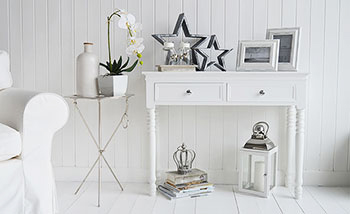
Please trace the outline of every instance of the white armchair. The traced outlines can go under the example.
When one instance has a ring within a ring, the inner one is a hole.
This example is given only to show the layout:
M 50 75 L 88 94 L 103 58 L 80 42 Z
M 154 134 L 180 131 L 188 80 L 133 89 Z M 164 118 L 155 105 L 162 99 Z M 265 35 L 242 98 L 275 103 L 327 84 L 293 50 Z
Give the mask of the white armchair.
M 42 93 L 13 88 L 9 88 L 12 84 L 11 76 L 8 69 L 9 61 L 8 56 L 6 52 L 0 51 L 0 190 L 0 213 L 8 213 L 15 214 L 19 213 L 32 214 L 49 214 L 57 212 L 55 184 L 51 162 L 51 150 L 52 138 L 57 131 L 64 126 L 68 118 L 69 113 L 69 109 L 67 104 L 61 96 L 51 93 Z

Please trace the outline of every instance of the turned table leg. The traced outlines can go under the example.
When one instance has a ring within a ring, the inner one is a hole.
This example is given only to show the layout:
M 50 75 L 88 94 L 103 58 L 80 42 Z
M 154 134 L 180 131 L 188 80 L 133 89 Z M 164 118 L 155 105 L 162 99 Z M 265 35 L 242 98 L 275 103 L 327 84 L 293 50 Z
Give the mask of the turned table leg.
M 295 144 L 296 130 L 296 110 L 295 106 L 289 106 L 287 112 L 287 167 L 285 181 L 285 186 L 287 187 L 291 187 L 293 183 L 293 173 L 292 169 L 293 155 L 292 151 Z
M 303 168 L 304 148 L 304 129 L 305 123 L 304 125 L 305 114 L 305 110 L 303 109 L 297 109 L 296 133 L 296 169 L 295 190 L 295 195 L 296 199 L 301 199 L 303 188 L 302 190 L 303 180 Z
M 149 108 L 148 111 L 148 119 L 149 137 L 150 149 L 149 153 L 150 157 L 150 169 L 149 174 L 150 192 L 150 196 L 154 196 L 156 193 L 156 123 L 155 118 L 156 120 L 155 113 L 155 108 Z
M 161 173 L 158 168 L 159 164 L 159 149 L 160 149 L 158 144 L 157 143 L 158 142 L 159 142 L 160 135 L 159 128 L 159 121 L 160 123 L 159 118 L 159 107 L 156 106 L 155 111 L 155 123 L 156 137 L 156 180 L 161 180 Z

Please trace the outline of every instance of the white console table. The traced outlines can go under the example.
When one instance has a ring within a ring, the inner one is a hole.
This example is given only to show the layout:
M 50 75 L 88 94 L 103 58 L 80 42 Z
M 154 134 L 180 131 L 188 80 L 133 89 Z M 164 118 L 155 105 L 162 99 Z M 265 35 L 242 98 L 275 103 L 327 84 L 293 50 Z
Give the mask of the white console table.
M 148 119 L 150 150 L 150 172 L 149 176 L 150 188 L 150 195 L 155 195 L 156 191 L 156 128 L 155 107 L 159 105 L 200 105 L 223 106 L 281 106 L 288 107 L 287 116 L 287 138 L 288 152 L 286 176 L 285 180 L 286 186 L 295 185 L 295 196 L 298 200 L 302 195 L 303 171 L 304 141 L 304 118 L 307 96 L 307 73 L 289 72 L 195 72 L 191 73 L 187 72 L 155 72 L 143 72 L 146 82 L 146 102 L 148 113 Z M 293 173 L 291 169 L 293 157 L 291 147 L 295 143 L 295 183 L 292 181 Z

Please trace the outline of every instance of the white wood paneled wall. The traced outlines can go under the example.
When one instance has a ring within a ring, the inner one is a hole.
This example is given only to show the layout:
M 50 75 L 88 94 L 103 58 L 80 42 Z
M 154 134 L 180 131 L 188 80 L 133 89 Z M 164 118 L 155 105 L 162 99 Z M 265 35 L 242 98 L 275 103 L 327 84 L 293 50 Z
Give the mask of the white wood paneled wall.
M 301 72 L 310 72 L 309 101 L 307 116 L 307 124 L 305 162 L 306 182 L 314 184 L 325 183 L 349 183 L 350 157 L 349 135 L 350 129 L 350 74 L 348 66 L 350 41 L 350 30 L 348 22 L 350 18 L 350 1 L 346 0 L 72 0 L 0 0 L 0 48 L 8 51 L 11 56 L 11 68 L 16 87 L 54 92 L 64 95 L 74 94 L 75 88 L 75 57 L 82 52 L 84 40 L 95 43 L 94 50 L 103 62 L 107 59 L 106 18 L 114 8 L 125 8 L 136 16 L 137 20 L 142 21 L 146 48 L 144 54 L 144 70 L 152 70 L 161 59 L 161 47 L 151 37 L 151 33 L 161 33 L 172 32 L 178 14 L 184 11 L 189 21 L 191 32 L 205 34 L 216 34 L 222 47 L 232 47 L 236 50 L 226 57 L 227 67 L 233 71 L 235 67 L 238 40 L 257 39 L 265 39 L 266 28 L 301 26 L 302 31 L 299 61 Z M 267 120 L 271 126 L 270 136 L 280 147 L 281 170 L 285 168 L 285 108 L 219 107 L 160 107 L 158 111 L 159 123 L 158 165 L 160 169 L 174 168 L 171 154 L 180 143 L 184 142 L 197 151 L 198 157 L 194 165 L 209 170 L 213 179 L 229 183 L 236 171 L 237 149 L 244 144 L 251 134 L 251 127 L 257 120 Z M 131 123 L 129 129 L 118 131 L 116 143 L 110 146 L 107 157 L 125 180 L 146 181 L 145 174 L 147 169 L 148 157 L 147 131 L 145 119 L 145 90 L 141 67 L 130 74 L 129 93 L 136 93 L 135 97 L 131 99 L 130 114 Z M 91 165 L 96 155 L 95 149 L 79 117 L 71 106 L 71 116 L 67 125 L 54 139 L 53 160 L 59 179 L 80 179 L 87 167 Z M 123 102 L 117 103 L 106 103 L 103 108 L 103 140 L 107 139 L 122 110 Z M 113 27 L 113 56 L 125 55 L 125 33 L 117 28 L 115 21 Z M 97 132 L 97 105 L 81 104 L 82 112 L 88 115 L 88 121 Z

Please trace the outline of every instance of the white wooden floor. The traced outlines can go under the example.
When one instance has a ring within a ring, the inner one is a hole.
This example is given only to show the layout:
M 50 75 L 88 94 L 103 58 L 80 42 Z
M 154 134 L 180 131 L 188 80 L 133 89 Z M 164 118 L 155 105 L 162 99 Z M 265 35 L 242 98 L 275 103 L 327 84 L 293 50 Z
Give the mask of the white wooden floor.
M 90 214 L 130 214 L 170 214 L 174 213 L 179 214 L 212 214 L 253 213 L 251 214 L 262 213 L 270 214 L 279 213 L 312 213 L 319 214 L 323 213 L 338 214 L 346 213 L 350 214 L 350 187 L 320 187 L 308 186 L 304 188 L 304 197 L 300 200 L 295 200 L 288 189 L 284 187 L 278 187 L 269 199 L 261 198 L 236 192 L 237 187 L 230 185 L 216 185 L 215 193 L 210 196 L 192 199 L 181 199 L 171 201 L 159 194 L 155 197 L 150 197 L 146 194 L 147 188 L 147 184 L 124 184 L 125 189 L 123 192 L 119 190 L 117 184 L 113 183 L 103 183 L 102 187 L 101 204 L 100 208 L 96 207 L 97 201 L 97 183 L 88 183 L 83 187 L 78 195 L 73 194 L 79 183 L 75 182 L 58 182 L 57 184 L 60 213 L 81 214 L 79 213 Z

